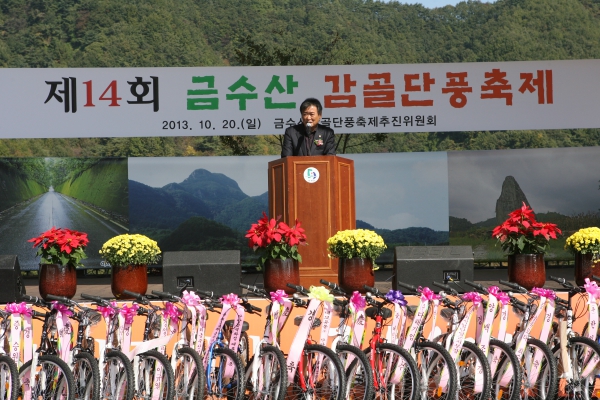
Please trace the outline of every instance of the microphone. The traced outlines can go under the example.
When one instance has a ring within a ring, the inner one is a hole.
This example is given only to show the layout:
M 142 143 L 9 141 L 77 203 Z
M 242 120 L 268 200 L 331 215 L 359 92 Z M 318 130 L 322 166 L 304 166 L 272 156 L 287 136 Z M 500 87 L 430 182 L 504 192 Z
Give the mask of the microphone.
M 307 122 L 306 127 L 306 136 L 309 136 L 311 132 L 312 123 L 311 122 Z

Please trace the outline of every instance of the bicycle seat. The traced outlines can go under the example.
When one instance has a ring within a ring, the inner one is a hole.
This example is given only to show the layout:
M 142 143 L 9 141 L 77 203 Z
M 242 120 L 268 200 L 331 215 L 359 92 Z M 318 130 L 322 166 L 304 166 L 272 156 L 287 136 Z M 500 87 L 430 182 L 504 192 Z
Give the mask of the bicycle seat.
M 365 311 L 366 316 L 370 318 L 374 319 L 377 314 L 377 308 L 375 307 L 368 307 Z M 392 310 L 388 308 L 382 308 L 381 310 L 382 318 L 385 319 L 390 318 L 392 315 Z
M 413 317 L 415 314 L 418 307 L 419 306 L 407 306 L 407 310 L 408 314 L 409 317 Z
M 319 318 L 315 318 L 312 325 L 311 329 L 313 329 L 318 327 L 321 325 L 321 321 Z M 298 316 L 294 318 L 294 325 L 299 326 L 300 326 L 301 322 L 302 322 L 303 316 Z
M 443 318 L 448 321 L 451 320 L 454 313 L 454 310 L 453 310 L 446 308 L 441 310 L 440 314 L 442 317 Z
M 224 325 L 225 328 L 230 329 L 233 327 L 234 321 L 235 320 L 227 320 Z M 246 332 L 249 328 L 249 323 L 245 321 L 243 321 L 242 328 L 242 332 Z

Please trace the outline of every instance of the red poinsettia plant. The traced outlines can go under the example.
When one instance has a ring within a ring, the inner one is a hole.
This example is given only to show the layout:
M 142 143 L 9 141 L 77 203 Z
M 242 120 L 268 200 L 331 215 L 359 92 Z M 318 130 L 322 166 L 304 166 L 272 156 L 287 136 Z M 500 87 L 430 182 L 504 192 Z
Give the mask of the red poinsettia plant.
M 87 258 L 84 250 L 89 242 L 87 235 L 88 234 L 65 228 L 53 228 L 43 233 L 39 236 L 28 240 L 28 242 L 33 242 L 33 248 L 38 247 L 36 255 L 41 257 L 40 264 L 53 264 L 78 266 L 82 266 L 81 260 Z
M 540 222 L 536 221 L 534 211 L 523 202 L 522 207 L 510 213 L 509 218 L 493 230 L 492 236 L 497 239 L 504 251 L 510 254 L 544 254 L 548 247 L 551 239 L 557 239 L 557 235 L 563 234 L 556 224 Z
M 259 263 L 260 266 L 264 266 L 265 261 L 269 259 L 284 259 L 291 258 L 300 262 L 303 260 L 298 252 L 298 246 L 303 245 L 307 245 L 305 231 L 301 226 L 301 222 L 296 219 L 294 227 L 291 227 L 285 223 L 274 218 L 270 219 L 263 211 L 263 217 L 256 223 L 251 225 L 245 236 L 248 240 L 249 247 L 253 248 L 254 251 L 262 251 L 262 255 Z

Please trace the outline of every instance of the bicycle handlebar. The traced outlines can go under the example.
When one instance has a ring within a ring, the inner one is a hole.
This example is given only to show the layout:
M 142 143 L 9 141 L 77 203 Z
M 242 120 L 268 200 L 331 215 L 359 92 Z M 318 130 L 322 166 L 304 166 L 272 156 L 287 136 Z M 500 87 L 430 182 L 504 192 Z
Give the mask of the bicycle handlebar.
M 267 296 L 268 298 L 268 294 L 265 290 L 252 285 L 248 285 L 243 283 L 239 283 L 240 287 L 244 288 L 253 293 L 266 298 Z
M 499 280 L 500 285 L 501 284 L 509 287 L 520 293 L 525 294 L 529 293 L 529 291 L 523 287 L 515 283 L 502 280 Z
M 414 286 L 409 284 L 398 281 L 397 283 L 398 285 L 403 287 L 414 292 L 414 293 L 418 293 L 418 291 L 417 287 Z
M 136 301 L 144 305 L 146 305 L 149 303 L 147 299 L 143 295 L 139 293 L 133 292 L 127 290 L 123 290 L 123 294 L 127 295 L 128 296 L 133 297 L 137 300 Z
M 51 294 L 47 294 L 46 297 L 48 300 L 55 301 L 68 305 L 73 306 L 77 304 L 73 301 L 63 296 L 56 296 Z
M 437 286 L 447 291 L 451 294 L 455 296 L 459 296 L 458 292 L 454 289 L 448 285 L 446 284 L 435 281 L 433 281 L 433 285 Z
M 158 296 L 162 298 L 168 299 L 168 300 L 176 302 L 181 301 L 181 298 L 177 296 L 167 292 L 158 291 L 153 289 L 151 293 Z
M 473 282 L 466 279 L 465 278 L 464 283 L 465 283 L 470 286 L 471 286 L 481 293 L 488 295 L 489 293 L 489 292 L 484 286 L 479 283 Z
M 290 284 L 292 283 L 287 283 L 287 286 L 294 289 L 298 292 L 302 293 L 302 294 L 306 295 L 309 293 L 307 289 L 302 286 L 298 285 Z

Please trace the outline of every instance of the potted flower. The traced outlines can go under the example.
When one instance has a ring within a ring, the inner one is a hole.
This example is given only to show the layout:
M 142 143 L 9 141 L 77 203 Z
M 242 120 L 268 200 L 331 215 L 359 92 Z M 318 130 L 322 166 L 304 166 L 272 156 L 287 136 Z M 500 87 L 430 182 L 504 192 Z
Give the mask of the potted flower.
M 124 290 L 142 294 L 146 293 L 148 281 L 147 276 L 147 265 L 152 264 L 156 264 L 160 259 L 161 251 L 156 242 L 143 235 L 137 234 L 121 234 L 110 239 L 101 247 L 100 254 L 111 266 L 112 271 L 111 276 L 111 289 L 114 296 L 118 299 L 129 298 L 123 294 Z
M 374 274 L 373 269 L 376 258 L 380 256 L 386 248 L 383 238 L 374 231 L 362 229 L 356 229 L 354 230 L 344 230 L 338 232 L 327 240 L 328 249 L 331 257 L 339 259 L 338 266 L 338 280 L 341 287 L 348 292 L 358 291 L 364 293 L 364 285 L 374 286 Z
M 75 295 L 77 286 L 76 268 L 83 265 L 80 260 L 87 258 L 85 249 L 89 242 L 87 235 L 88 234 L 65 228 L 52 228 L 39 236 L 31 239 L 27 242 L 33 242 L 33 247 L 38 248 L 36 256 L 40 256 L 39 285 L 40 295 L 45 299 L 48 294 L 70 298 Z
M 248 240 L 248 245 L 256 252 L 262 253 L 258 265 L 263 269 L 264 288 L 269 291 L 283 290 L 287 293 L 294 293 L 293 289 L 287 287 L 287 283 L 299 285 L 300 281 L 299 270 L 299 264 L 303 260 L 298 251 L 298 246 L 307 245 L 305 233 L 300 221 L 296 220 L 294 226 L 290 227 L 284 222 L 268 217 L 263 211 L 263 217 L 250 227 L 245 236 Z
M 544 256 L 549 246 L 550 240 L 557 239 L 557 235 L 562 233 L 556 224 L 539 222 L 535 218 L 533 210 L 523 202 L 522 207 L 510 213 L 509 218 L 493 230 L 492 236 L 497 239 L 504 251 L 508 253 L 508 263 L 509 281 L 514 282 L 528 289 L 535 287 L 542 287 L 546 280 Z
M 564 248 L 572 253 L 575 257 L 575 279 L 578 285 L 584 286 L 586 277 L 591 279 L 594 274 L 593 268 L 600 263 L 600 228 L 596 227 L 588 227 L 579 230 L 567 238 Z

